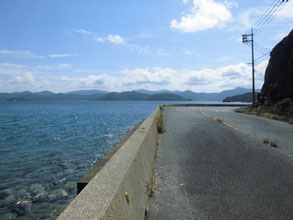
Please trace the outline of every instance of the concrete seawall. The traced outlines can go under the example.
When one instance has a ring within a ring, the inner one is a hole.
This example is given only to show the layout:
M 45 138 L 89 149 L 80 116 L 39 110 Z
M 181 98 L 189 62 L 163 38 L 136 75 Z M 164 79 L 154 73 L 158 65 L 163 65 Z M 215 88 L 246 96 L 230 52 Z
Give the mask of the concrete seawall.
M 88 220 L 99 219 L 132 219 L 137 220 L 144 219 L 145 213 L 149 206 L 149 191 L 156 152 L 158 132 L 156 124 L 156 120 L 160 113 L 160 108 L 158 106 L 142 123 L 111 158 L 78 195 L 67 207 L 59 217 L 58 220 L 79 219 Z

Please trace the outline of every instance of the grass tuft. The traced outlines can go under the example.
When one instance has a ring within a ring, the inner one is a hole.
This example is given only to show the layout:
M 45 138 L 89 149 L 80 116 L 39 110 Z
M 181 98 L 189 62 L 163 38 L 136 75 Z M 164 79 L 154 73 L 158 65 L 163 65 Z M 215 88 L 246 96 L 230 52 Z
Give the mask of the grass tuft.
M 264 138 L 263 141 L 263 143 L 270 145 L 271 147 L 278 148 L 279 147 L 277 142 L 269 139 L 270 138 Z
M 164 131 L 164 120 L 162 112 L 162 108 L 159 109 L 161 110 L 159 115 L 157 119 L 157 123 L 156 121 L 158 133 L 163 133 Z
M 279 147 L 276 141 L 270 141 L 270 146 L 276 148 L 278 148 Z
M 223 121 L 221 119 L 217 118 L 216 120 L 221 123 L 223 123 Z
M 270 140 L 268 138 L 264 138 L 263 141 L 263 143 L 268 144 L 270 143 Z

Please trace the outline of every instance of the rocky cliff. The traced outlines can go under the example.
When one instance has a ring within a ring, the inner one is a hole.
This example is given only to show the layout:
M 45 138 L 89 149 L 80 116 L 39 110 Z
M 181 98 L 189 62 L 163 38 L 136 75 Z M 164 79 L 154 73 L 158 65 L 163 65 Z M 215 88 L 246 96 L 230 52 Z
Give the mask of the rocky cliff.
M 265 80 L 261 92 L 258 96 L 258 101 L 260 105 L 264 105 L 269 106 L 285 98 L 289 98 L 293 101 L 293 29 L 287 37 L 286 37 L 274 47 L 270 54 L 270 58 L 268 66 L 265 73 Z

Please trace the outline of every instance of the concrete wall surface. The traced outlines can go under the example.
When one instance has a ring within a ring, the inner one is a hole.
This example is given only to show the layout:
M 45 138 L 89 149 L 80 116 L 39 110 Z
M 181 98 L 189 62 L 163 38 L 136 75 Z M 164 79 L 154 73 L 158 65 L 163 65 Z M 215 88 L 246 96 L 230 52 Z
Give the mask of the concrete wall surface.
M 144 121 L 122 146 L 88 184 L 68 206 L 58 218 L 58 220 L 68 220 L 72 219 L 85 220 L 101 220 L 129 219 L 137 220 L 144 219 L 145 212 L 149 206 L 149 190 L 156 151 L 158 134 L 156 120 L 161 110 L 158 106 Z M 127 192 L 129 199 L 129 204 L 125 195 Z

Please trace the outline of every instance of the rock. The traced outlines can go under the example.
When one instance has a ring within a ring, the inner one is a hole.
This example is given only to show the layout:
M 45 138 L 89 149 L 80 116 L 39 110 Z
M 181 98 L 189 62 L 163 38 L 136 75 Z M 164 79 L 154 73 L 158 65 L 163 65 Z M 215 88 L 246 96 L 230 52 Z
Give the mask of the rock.
M 14 192 L 14 190 L 12 189 L 6 189 L 2 191 L 3 195 L 4 195 L 8 196 L 13 194 Z
M 20 190 L 16 192 L 16 196 L 17 198 L 21 198 L 30 199 L 31 197 L 30 193 L 29 193 L 24 189 L 20 189 Z
M 293 99 L 293 29 L 287 37 L 286 37 L 274 47 L 270 54 L 270 58 L 268 66 L 265 73 L 265 80 L 261 92 L 258 96 L 258 101 L 260 105 L 270 106 L 285 98 Z
M 73 190 L 71 189 L 76 189 L 76 187 L 77 187 L 75 182 L 69 182 L 65 184 L 66 189 Z
M 68 196 L 68 194 L 65 190 L 61 189 L 56 189 L 58 190 L 53 190 L 48 197 L 51 201 L 52 200 L 54 199 Z
M 17 214 L 15 213 L 7 213 L 5 214 L 1 216 L 0 215 L 0 219 L 5 220 L 13 220 L 17 218 Z
M 16 197 L 14 195 L 10 195 L 8 196 L 4 199 L 5 200 L 0 201 L 0 206 L 7 206 L 16 202 Z
M 30 191 L 32 198 L 33 196 L 33 201 L 34 201 L 38 200 L 43 199 L 47 196 L 47 191 L 46 193 L 45 187 L 44 187 L 40 184 L 32 184 L 30 188 L 31 192 Z
M 22 216 L 25 215 L 31 211 L 32 205 L 32 201 L 30 200 L 19 200 L 21 201 L 17 201 L 15 208 L 14 206 L 14 210 L 18 215 Z
M 71 175 L 75 173 L 75 170 L 71 169 L 66 169 L 64 172 L 65 175 Z

